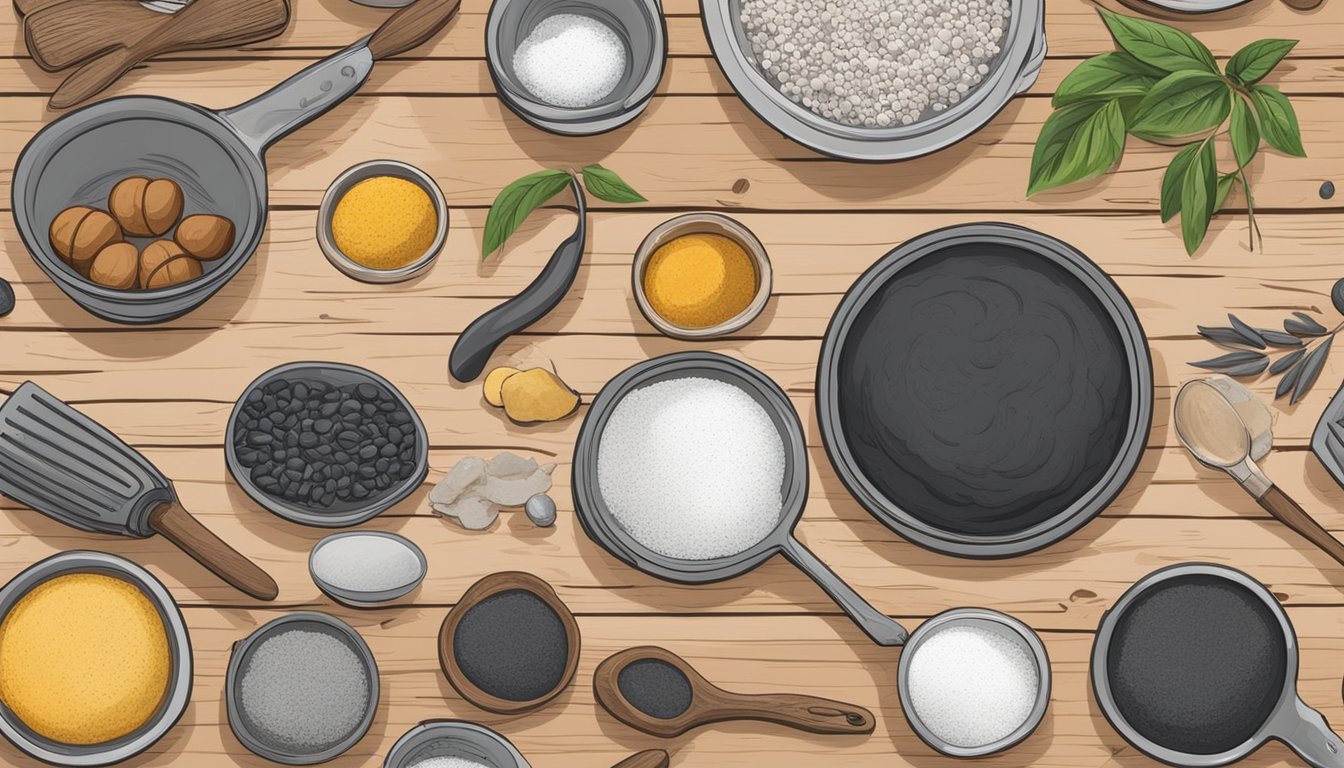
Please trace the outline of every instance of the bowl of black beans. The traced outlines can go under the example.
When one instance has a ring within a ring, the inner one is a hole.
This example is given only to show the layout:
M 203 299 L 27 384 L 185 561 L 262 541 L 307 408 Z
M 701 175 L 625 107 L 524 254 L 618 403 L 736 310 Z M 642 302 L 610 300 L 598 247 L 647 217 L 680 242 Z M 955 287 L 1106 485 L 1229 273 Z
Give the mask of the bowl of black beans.
M 345 527 L 365 522 L 405 499 L 422 483 L 428 471 L 428 440 L 425 428 L 409 402 L 389 381 L 367 370 L 342 363 L 302 363 L 286 364 L 264 373 L 245 390 L 232 411 L 227 429 L 226 458 L 229 471 L 246 494 L 271 513 L 301 524 L 323 527 Z

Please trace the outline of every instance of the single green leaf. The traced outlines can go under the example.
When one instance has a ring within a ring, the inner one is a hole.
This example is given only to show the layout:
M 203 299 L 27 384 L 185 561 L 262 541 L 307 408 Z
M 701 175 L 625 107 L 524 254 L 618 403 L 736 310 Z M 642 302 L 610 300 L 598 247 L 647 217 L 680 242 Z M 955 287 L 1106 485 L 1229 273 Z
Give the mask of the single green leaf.
M 571 177 L 568 172 L 557 170 L 543 170 L 523 177 L 506 186 L 497 196 L 488 214 L 483 236 L 483 259 L 487 258 L 505 242 L 531 213 L 569 185 Z
M 1260 130 L 1265 141 L 1272 147 L 1286 154 L 1305 158 L 1306 153 L 1303 147 L 1299 124 L 1294 109 L 1284 94 L 1276 88 L 1266 85 L 1255 85 L 1251 90 L 1251 99 L 1259 120 Z
M 1124 118 L 1119 103 L 1113 100 L 1106 102 L 1083 102 L 1054 111 L 1044 124 L 1033 153 L 1028 192 L 1029 196 L 1043 190 L 1101 175 L 1118 160 L 1124 150 L 1125 136 Z
M 647 202 L 647 199 L 631 187 L 614 172 L 598 164 L 592 164 L 582 168 L 582 173 L 584 184 L 587 190 L 597 197 L 608 202 L 623 203 L 632 203 Z
M 1181 203 L 1182 187 L 1186 173 L 1196 152 L 1201 150 L 1202 144 L 1196 143 L 1183 148 L 1172 160 L 1165 172 L 1161 184 L 1160 204 L 1161 220 L 1166 223 L 1181 211 Z
M 1261 139 L 1254 113 L 1241 96 L 1234 96 L 1229 124 L 1230 139 L 1239 168 L 1245 168 L 1251 161 L 1258 150 Z
M 1222 209 L 1232 188 L 1237 180 L 1237 174 L 1233 173 L 1229 173 L 1219 177 L 1217 183 L 1215 198 L 1213 208 L 1214 214 Z
M 1205 141 L 1200 144 L 1198 150 L 1193 156 L 1182 183 L 1181 225 L 1184 242 L 1187 252 L 1193 255 L 1203 241 L 1214 212 L 1217 182 L 1216 159 L 1213 142 Z
M 1079 64 L 1059 85 L 1053 98 L 1053 106 L 1060 107 L 1083 101 L 1100 100 L 1130 96 L 1142 96 L 1165 75 L 1162 71 L 1144 64 L 1125 51 L 1117 51 L 1095 56 Z
M 1231 108 L 1231 87 L 1218 75 L 1196 71 L 1184 71 L 1170 74 L 1154 86 L 1140 104 L 1129 129 L 1134 135 L 1147 140 L 1165 140 L 1182 138 L 1209 131 L 1217 127 L 1226 119 Z
M 1167 72 L 1194 70 L 1217 74 L 1219 70 L 1211 53 L 1205 45 L 1184 31 L 1152 21 L 1118 14 L 1102 9 L 1098 10 L 1118 45 L 1139 60 Z
M 1233 55 L 1226 66 L 1226 74 L 1234 81 L 1244 85 L 1251 85 L 1269 74 L 1290 51 L 1294 48 L 1298 41 L 1279 39 L 1266 39 L 1250 43 Z

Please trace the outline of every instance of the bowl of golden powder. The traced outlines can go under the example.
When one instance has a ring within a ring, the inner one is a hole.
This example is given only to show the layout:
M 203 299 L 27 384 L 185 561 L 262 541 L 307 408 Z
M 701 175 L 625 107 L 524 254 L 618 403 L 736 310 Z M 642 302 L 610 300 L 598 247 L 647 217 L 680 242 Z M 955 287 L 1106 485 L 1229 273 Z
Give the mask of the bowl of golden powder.
M 0 589 L 0 731 L 21 750 L 38 759 L 61 766 L 101 766 L 121 761 L 146 750 L 174 726 L 189 701 L 192 678 L 192 656 L 185 622 L 166 588 L 151 573 L 123 558 L 102 552 L 68 551 L 32 565 Z
M 319 209 L 317 237 L 320 248 L 331 263 L 353 279 L 371 283 L 393 283 L 411 279 L 428 269 L 444 245 L 449 225 L 449 214 L 445 198 L 434 180 L 419 169 L 399 161 L 376 160 L 357 165 L 345 171 L 327 189 Z
M 633 261 L 633 289 L 638 307 L 651 324 L 664 334 L 678 339 L 701 340 L 730 335 L 751 323 L 765 307 L 771 294 L 772 270 L 765 248 L 750 230 L 734 219 L 714 213 L 692 213 L 676 217 L 656 227 L 641 244 Z

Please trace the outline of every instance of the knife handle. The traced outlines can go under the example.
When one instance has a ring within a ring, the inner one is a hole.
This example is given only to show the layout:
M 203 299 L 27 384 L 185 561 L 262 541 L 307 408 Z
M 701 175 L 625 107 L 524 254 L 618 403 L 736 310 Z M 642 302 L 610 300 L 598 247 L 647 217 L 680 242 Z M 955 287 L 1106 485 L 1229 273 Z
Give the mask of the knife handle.
M 278 594 L 276 582 L 263 570 L 212 533 L 178 503 L 170 502 L 159 506 L 150 513 L 149 522 L 151 528 L 161 534 L 222 579 L 239 590 L 255 598 L 267 601 L 274 600 Z

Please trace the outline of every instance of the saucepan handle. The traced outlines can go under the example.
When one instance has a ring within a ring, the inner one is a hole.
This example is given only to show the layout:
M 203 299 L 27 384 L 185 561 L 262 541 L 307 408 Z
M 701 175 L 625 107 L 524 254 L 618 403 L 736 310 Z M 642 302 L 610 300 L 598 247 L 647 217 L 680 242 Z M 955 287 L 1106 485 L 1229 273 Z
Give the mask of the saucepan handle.
M 785 540 L 782 550 L 784 556 L 801 569 L 824 590 L 869 637 L 880 646 L 895 647 L 903 645 L 909 634 L 903 626 L 893 619 L 879 612 L 800 542 L 790 534 Z
M 1299 699 L 1295 699 L 1292 706 L 1281 715 L 1282 723 L 1276 730 L 1276 735 L 1313 768 L 1344 768 L 1344 742 L 1332 730 L 1322 715 Z

